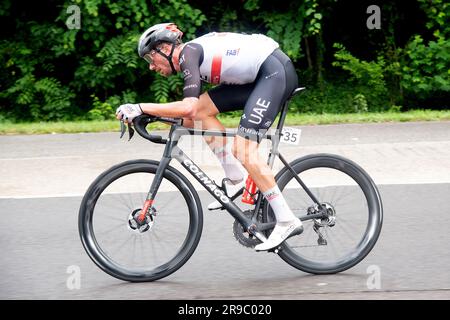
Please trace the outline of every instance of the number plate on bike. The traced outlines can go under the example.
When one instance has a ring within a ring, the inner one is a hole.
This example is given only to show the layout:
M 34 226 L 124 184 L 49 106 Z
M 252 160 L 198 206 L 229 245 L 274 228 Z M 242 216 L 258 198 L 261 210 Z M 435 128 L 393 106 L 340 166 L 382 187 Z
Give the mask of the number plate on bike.
M 289 127 L 285 127 L 282 131 L 281 142 L 294 145 L 298 145 L 300 140 L 301 133 L 301 129 L 293 128 Z

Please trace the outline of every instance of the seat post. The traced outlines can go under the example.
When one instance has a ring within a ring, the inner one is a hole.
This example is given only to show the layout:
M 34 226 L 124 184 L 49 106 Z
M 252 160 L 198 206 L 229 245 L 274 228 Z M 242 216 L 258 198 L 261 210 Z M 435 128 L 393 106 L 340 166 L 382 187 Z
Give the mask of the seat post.
M 295 89 L 294 89 L 284 104 L 282 108 L 279 121 L 277 127 L 277 132 L 280 136 L 281 134 L 281 129 L 283 128 L 285 120 L 288 110 L 288 106 L 292 98 L 297 94 L 302 91 L 306 89 L 305 87 L 300 87 Z
M 287 113 L 288 109 L 288 106 L 291 98 L 288 98 L 284 104 L 281 111 L 280 116 L 277 127 L 277 133 L 280 134 L 281 134 L 281 130 L 283 127 Z
M 279 153 L 278 148 L 280 140 L 282 127 L 283 127 L 287 112 L 288 106 L 290 100 L 290 96 L 284 104 L 281 110 L 280 117 L 278 122 L 276 131 L 271 140 L 271 148 L 269 154 L 269 156 L 267 162 L 268 166 L 272 169 L 273 167 L 274 161 L 276 157 L 277 157 Z
M 271 140 L 271 149 L 269 155 L 269 157 L 267 163 L 270 168 L 272 168 L 274 163 L 275 158 L 279 153 L 278 148 L 280 140 L 281 134 L 281 129 L 283 128 L 285 120 L 288 110 L 288 106 L 293 96 L 302 91 L 306 88 L 302 87 L 300 88 L 296 88 L 291 94 L 285 102 L 281 110 L 280 117 L 277 126 L 276 132 L 272 139 Z

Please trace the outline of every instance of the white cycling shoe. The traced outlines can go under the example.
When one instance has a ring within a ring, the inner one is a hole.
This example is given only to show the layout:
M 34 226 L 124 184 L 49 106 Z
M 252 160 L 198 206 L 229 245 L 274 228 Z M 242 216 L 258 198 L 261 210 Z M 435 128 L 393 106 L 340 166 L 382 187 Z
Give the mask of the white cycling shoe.
M 299 218 L 295 218 L 294 220 L 288 222 L 278 223 L 276 225 L 269 237 L 265 242 L 255 246 L 255 251 L 266 251 L 274 248 L 280 245 L 284 241 L 288 238 L 292 236 L 301 234 L 303 231 L 303 225 Z
M 243 187 L 245 186 L 245 182 L 244 179 L 234 184 L 230 179 L 226 178 L 222 180 L 222 185 L 225 189 L 224 191 L 226 192 L 227 196 L 231 198 L 239 192 L 240 192 Z M 221 203 L 217 201 L 214 201 L 208 205 L 208 210 L 215 210 L 223 208 Z

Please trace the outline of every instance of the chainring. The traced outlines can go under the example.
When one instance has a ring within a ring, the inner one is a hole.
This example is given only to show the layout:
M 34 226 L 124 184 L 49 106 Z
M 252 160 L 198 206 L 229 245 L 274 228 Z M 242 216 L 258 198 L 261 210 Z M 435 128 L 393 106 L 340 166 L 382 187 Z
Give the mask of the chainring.
M 261 243 L 261 241 L 251 234 L 250 235 L 236 219 L 233 223 L 233 234 L 236 240 L 242 245 L 249 248 L 253 248 L 257 245 Z M 252 219 L 253 212 L 251 211 L 243 211 L 244 215 L 248 218 Z

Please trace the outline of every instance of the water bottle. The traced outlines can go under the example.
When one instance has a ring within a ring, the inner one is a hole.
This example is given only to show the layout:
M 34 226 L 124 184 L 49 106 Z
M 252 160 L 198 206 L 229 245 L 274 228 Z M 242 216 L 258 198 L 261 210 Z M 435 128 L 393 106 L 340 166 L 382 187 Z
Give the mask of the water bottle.
M 251 204 L 251 205 L 255 203 L 255 201 L 253 197 L 254 194 L 256 194 L 257 187 L 255 183 L 249 174 L 246 181 L 246 185 L 243 192 L 242 197 L 242 202 L 244 203 Z

